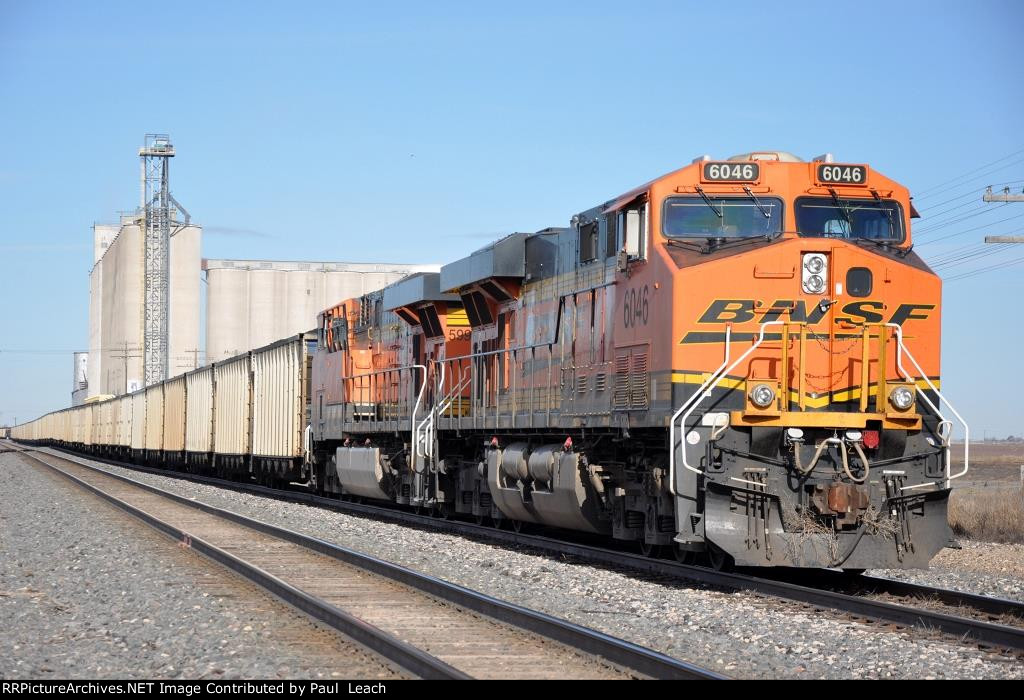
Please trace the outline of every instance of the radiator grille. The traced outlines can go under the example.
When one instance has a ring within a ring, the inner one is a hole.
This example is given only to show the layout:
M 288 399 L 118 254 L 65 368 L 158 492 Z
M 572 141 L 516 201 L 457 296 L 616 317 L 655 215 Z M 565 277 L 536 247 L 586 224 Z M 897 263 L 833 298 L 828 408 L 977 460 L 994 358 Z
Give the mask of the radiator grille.
M 648 362 L 647 352 L 633 353 L 629 383 L 630 395 L 630 408 L 647 408 L 649 404 L 648 385 L 649 385 Z
M 629 376 L 630 358 L 628 349 L 622 354 L 617 354 L 615 361 L 615 373 L 613 397 L 613 407 L 617 409 L 629 409 Z
M 649 356 L 647 346 L 616 348 L 614 387 L 612 404 L 616 410 L 646 410 L 649 406 Z

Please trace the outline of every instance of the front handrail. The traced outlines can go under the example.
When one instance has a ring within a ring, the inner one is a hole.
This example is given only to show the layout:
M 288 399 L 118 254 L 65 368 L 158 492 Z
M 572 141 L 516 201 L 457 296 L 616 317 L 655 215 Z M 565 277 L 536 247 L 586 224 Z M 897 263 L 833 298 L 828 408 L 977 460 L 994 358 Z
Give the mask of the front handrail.
M 784 321 L 769 321 L 761 324 L 759 335 L 755 342 L 746 351 L 730 364 L 731 350 L 731 324 L 726 326 L 725 349 L 725 358 L 722 364 L 687 400 L 673 415 L 670 421 L 670 443 L 669 480 L 670 493 L 677 496 L 675 486 L 675 428 L 678 419 L 685 441 L 685 427 L 686 421 L 703 399 L 710 397 L 713 386 L 748 357 L 764 342 L 766 327 L 774 325 L 785 325 Z M 687 460 L 685 446 L 681 450 L 682 463 L 685 469 L 702 476 L 703 471 L 690 465 Z
M 952 404 L 939 390 L 906 347 L 903 341 L 902 328 L 899 324 L 888 323 L 884 325 L 894 328 L 900 352 L 897 356 L 896 361 L 897 367 L 905 380 L 914 384 L 916 392 L 933 411 L 940 420 L 939 429 L 939 435 L 942 440 L 945 454 L 946 480 L 946 487 L 950 488 L 952 480 L 962 477 L 969 471 L 969 426 Z M 952 423 L 945 418 L 934 403 L 930 400 L 925 392 L 919 390 L 916 382 L 904 368 L 902 362 L 902 355 L 905 353 L 928 386 L 949 409 L 964 428 L 964 468 L 955 475 L 951 474 L 952 467 L 951 452 Z M 917 488 L 932 484 L 928 483 L 903 488 L 902 491 Z M 943 425 L 951 426 L 944 432 L 942 430 Z

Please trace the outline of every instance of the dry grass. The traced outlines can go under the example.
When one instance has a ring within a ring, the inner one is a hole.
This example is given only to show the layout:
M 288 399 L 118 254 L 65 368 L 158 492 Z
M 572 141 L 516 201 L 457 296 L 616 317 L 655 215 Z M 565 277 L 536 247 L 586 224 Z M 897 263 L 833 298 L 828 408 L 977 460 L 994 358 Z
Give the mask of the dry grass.
M 1024 494 L 1019 486 L 996 489 L 965 489 L 958 491 L 955 487 L 951 496 L 948 512 L 949 523 L 956 536 L 976 540 L 1007 543 L 1024 543 Z

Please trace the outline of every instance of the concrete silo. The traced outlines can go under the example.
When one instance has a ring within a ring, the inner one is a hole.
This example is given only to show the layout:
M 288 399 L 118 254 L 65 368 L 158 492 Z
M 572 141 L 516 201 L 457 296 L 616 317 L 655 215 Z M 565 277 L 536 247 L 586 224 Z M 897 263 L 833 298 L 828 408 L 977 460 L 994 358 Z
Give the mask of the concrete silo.
M 203 260 L 207 283 L 207 362 L 215 362 L 315 327 L 317 313 L 341 301 L 378 289 L 415 272 L 437 272 L 439 265 L 412 265 L 375 263 L 261 261 L 257 260 Z

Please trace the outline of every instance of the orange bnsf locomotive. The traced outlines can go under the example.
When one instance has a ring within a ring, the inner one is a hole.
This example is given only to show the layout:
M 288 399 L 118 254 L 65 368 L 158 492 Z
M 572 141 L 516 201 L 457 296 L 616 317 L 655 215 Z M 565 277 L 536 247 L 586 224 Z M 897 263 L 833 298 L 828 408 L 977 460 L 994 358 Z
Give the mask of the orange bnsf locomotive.
M 570 227 L 511 235 L 434 273 L 414 275 L 376 293 L 343 302 L 320 315 L 310 391 L 309 468 L 318 492 L 397 502 L 446 516 L 460 514 L 519 529 L 524 523 L 594 533 L 637 543 L 648 554 L 671 546 L 682 561 L 704 554 L 716 565 L 870 568 L 924 567 L 949 538 L 946 511 L 953 473 L 950 440 L 956 413 L 939 395 L 940 280 L 911 249 L 910 223 L 914 210 L 907 189 L 864 165 L 834 164 L 828 156 L 808 163 L 785 153 L 767 151 L 716 161 L 705 158 L 573 217 Z

